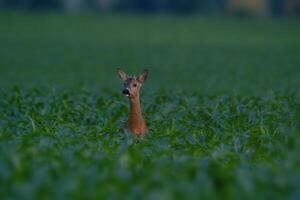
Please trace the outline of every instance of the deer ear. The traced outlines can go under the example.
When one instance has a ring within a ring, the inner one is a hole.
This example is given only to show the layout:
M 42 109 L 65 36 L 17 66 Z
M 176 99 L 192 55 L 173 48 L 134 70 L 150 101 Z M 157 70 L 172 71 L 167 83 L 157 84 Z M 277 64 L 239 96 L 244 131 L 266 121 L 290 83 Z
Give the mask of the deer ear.
M 148 74 L 148 70 L 146 69 L 144 69 L 142 73 L 139 77 L 138 79 L 142 84 L 147 78 Z
M 126 81 L 128 78 L 127 74 L 121 69 L 119 67 L 118 72 L 118 74 L 120 78 L 122 81 Z

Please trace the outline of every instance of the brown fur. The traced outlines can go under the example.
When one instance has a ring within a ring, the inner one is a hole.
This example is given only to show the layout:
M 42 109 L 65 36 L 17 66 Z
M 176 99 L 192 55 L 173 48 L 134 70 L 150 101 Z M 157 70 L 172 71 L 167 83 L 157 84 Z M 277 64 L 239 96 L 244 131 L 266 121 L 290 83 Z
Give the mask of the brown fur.
M 129 100 L 130 110 L 129 117 L 125 125 L 125 128 L 130 131 L 133 135 L 138 136 L 144 136 L 147 132 L 147 126 L 142 115 L 141 107 L 140 102 L 140 97 L 139 93 L 143 83 L 147 78 L 148 72 L 149 71 L 145 70 L 143 72 L 138 78 L 134 77 L 128 77 L 126 73 L 122 70 L 119 69 L 118 72 L 121 80 L 124 81 L 124 89 L 128 90 L 129 92 L 128 98 Z

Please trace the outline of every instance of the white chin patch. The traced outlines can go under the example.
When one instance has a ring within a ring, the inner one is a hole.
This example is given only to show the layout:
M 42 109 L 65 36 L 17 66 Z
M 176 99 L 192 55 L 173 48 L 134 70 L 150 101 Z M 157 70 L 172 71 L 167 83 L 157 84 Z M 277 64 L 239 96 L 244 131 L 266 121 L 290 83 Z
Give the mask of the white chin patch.
M 125 94 L 126 97 L 129 97 L 129 94 Z

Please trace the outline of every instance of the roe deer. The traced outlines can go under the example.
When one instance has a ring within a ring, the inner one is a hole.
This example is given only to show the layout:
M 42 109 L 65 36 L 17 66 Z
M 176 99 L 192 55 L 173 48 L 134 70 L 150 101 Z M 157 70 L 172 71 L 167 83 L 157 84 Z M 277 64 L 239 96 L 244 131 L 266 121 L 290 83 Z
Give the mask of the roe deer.
M 123 94 L 124 95 L 128 97 L 130 106 L 130 112 L 129 117 L 125 125 L 125 128 L 130 131 L 133 135 L 138 136 L 143 136 L 145 135 L 147 131 L 147 127 L 143 118 L 140 104 L 140 100 L 139 93 L 143 83 L 147 78 L 148 74 L 148 70 L 144 69 L 142 73 L 139 77 L 131 77 L 126 74 L 123 70 L 119 69 L 118 68 L 118 73 L 120 78 L 123 82 L 124 83 Z

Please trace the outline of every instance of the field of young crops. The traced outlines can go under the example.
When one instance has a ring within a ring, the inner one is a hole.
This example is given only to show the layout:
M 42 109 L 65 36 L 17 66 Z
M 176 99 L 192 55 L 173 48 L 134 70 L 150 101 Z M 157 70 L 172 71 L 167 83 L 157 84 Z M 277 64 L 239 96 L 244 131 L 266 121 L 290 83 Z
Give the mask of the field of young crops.
M 84 16 L 52 14 L 0 13 L 0 199 L 197 199 L 201 197 L 207 199 L 298 199 L 300 195 L 300 90 L 300 28 L 298 19 L 246 19 L 156 16 Z M 149 127 L 149 133 L 144 139 L 134 139 L 122 129 L 128 113 L 128 101 L 121 94 L 122 84 L 118 78 L 116 68 L 122 66 L 130 74 L 139 74 L 143 68 L 148 68 L 150 72 L 141 94 L 144 117 Z

